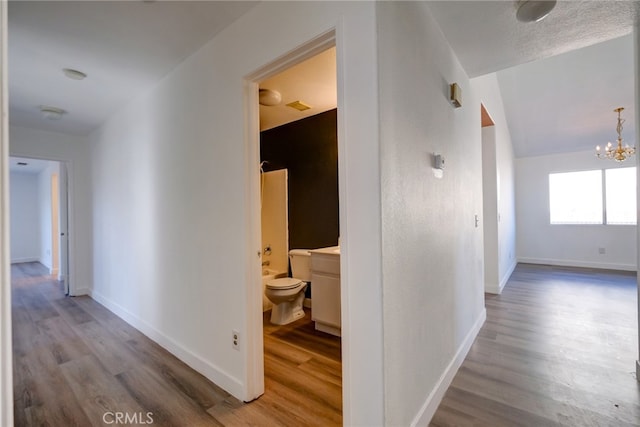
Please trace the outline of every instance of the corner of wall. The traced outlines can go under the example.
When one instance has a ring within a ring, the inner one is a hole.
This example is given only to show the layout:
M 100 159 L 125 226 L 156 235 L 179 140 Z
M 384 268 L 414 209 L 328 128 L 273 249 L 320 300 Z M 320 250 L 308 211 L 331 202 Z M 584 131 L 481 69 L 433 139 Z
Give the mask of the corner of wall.
M 80 291 L 85 291 L 89 296 L 132 326 L 137 329 L 192 368 L 203 375 L 208 379 L 228 392 L 238 399 L 243 400 L 244 388 L 242 382 L 228 373 L 194 353 L 177 342 L 119 304 L 106 297 L 101 294 L 90 289 L 81 289 Z
M 451 384 L 458 370 L 462 364 L 486 319 L 486 308 L 483 308 L 472 328 L 463 341 L 455 354 L 440 377 L 436 385 L 423 404 L 418 413 L 412 421 L 410 426 L 423 426 L 428 425 L 433 417 L 447 390 Z
M 506 272 L 501 278 L 500 282 L 496 284 L 485 283 L 485 292 L 493 294 L 501 294 L 508 281 L 511 276 L 517 265 L 517 261 L 513 261 L 509 268 L 508 268 Z

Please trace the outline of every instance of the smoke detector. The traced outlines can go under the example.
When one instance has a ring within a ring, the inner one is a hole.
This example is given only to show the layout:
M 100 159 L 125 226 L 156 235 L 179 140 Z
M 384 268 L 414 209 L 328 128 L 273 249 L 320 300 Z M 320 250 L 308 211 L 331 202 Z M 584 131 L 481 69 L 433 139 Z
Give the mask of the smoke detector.
M 87 76 L 87 74 L 81 71 L 75 69 L 65 68 L 62 70 L 65 76 L 71 79 L 76 80 L 84 80 Z
M 44 118 L 48 119 L 49 120 L 57 120 L 61 119 L 63 115 L 67 113 L 68 112 L 58 107 L 46 106 L 39 106 L 40 110 Z

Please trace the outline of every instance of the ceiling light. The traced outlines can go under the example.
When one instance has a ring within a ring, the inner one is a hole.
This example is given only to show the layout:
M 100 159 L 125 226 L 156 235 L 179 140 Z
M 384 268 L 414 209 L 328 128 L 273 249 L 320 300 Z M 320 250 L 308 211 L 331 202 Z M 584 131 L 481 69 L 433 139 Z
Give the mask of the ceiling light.
M 295 101 L 287 104 L 285 105 L 287 106 L 296 109 L 300 111 L 304 111 L 309 109 L 312 107 L 300 101 Z
M 66 77 L 67 77 L 74 80 L 82 80 L 86 78 L 87 74 L 78 70 L 66 68 L 62 70 Z
M 616 129 L 618 134 L 617 145 L 614 147 L 612 143 L 608 142 L 602 154 L 600 145 L 596 146 L 596 155 L 598 158 L 602 158 L 614 160 L 618 162 L 624 161 L 635 153 L 635 147 L 631 147 L 627 145 L 622 146 L 622 141 L 621 132 L 623 128 L 622 125 L 625 120 L 620 117 L 621 112 L 625 109 L 622 106 L 613 110 L 619 114 Z
M 49 120 L 57 120 L 61 119 L 63 115 L 67 113 L 65 110 L 56 107 L 48 106 L 40 106 L 40 110 L 44 118 L 48 119 Z
M 259 89 L 259 101 L 260 105 L 268 106 L 272 106 L 279 105 L 282 99 L 281 94 L 277 91 L 269 89 Z
M 517 3 L 517 8 L 516 17 L 518 21 L 525 22 L 538 22 L 545 18 L 552 10 L 556 4 L 556 0 L 522 0 Z

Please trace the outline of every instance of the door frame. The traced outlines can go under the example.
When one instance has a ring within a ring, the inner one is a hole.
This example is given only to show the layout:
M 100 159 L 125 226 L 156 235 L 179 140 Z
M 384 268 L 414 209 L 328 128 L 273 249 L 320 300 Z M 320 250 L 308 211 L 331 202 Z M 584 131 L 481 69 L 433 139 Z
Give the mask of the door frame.
M 246 217 L 249 240 L 247 259 L 246 305 L 247 309 L 246 372 L 245 385 L 246 383 L 245 401 L 249 401 L 257 398 L 264 393 L 264 361 L 261 260 L 262 248 L 261 233 L 260 196 L 260 138 L 258 89 L 259 83 L 336 45 L 336 29 L 334 28 L 320 35 L 294 50 L 277 58 L 244 77 L 244 84 L 246 144 L 245 166 L 246 174 L 245 192 L 249 209 Z M 349 356 L 343 344 L 342 356 L 344 377 L 345 361 Z M 342 157 L 340 140 L 338 142 L 338 158 Z M 336 70 L 338 81 L 338 92 L 340 92 L 340 73 Z M 343 383 L 343 402 L 347 384 Z M 342 304 L 343 318 L 344 312 L 348 305 Z M 341 285 L 345 288 L 349 285 L 346 282 Z M 341 226 L 341 235 L 345 234 Z M 338 104 L 341 99 L 338 93 Z
M 17 157 L 38 160 L 53 161 L 59 164 L 58 182 L 59 192 L 59 254 L 59 261 L 60 267 L 58 279 L 64 281 L 64 286 L 65 294 L 71 296 L 76 296 L 78 287 L 75 281 L 75 240 L 73 237 L 75 234 L 74 220 L 73 175 L 73 165 L 71 160 L 50 156 L 39 156 L 16 152 L 10 152 L 7 158 L 12 157 Z
M 12 372 L 13 368 L 12 349 L 11 289 L 10 282 L 10 249 L 9 232 L 10 228 L 9 207 L 9 170 L 8 99 L 7 38 L 8 33 L 7 24 L 8 1 L 0 1 L 0 425 L 8 426 L 13 424 L 13 385 Z

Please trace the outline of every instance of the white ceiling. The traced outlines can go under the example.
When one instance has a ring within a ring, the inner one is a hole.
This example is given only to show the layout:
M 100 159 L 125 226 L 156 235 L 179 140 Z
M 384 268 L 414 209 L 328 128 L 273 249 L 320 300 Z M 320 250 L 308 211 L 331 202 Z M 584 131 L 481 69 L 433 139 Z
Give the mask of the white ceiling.
M 258 2 L 243 1 L 9 1 L 9 71 L 10 117 L 11 123 L 22 126 L 74 134 L 88 134 L 123 105 L 154 84 L 192 53 Z M 52 121 L 43 118 L 39 110 L 40 104 L 62 108 L 68 112 L 62 120 Z M 70 80 L 63 75 L 62 68 L 78 69 L 89 76 L 83 81 Z
M 633 145 L 635 141 L 635 128 L 633 42 L 633 36 L 629 35 L 557 56 L 506 69 L 497 73 L 515 153 L 518 157 L 587 150 L 593 150 L 596 145 L 605 145 L 607 141 L 616 142 L 617 113 L 612 112 L 617 107 L 625 107 L 622 116 L 626 120 L 622 134 L 625 141 Z
M 274 90 L 282 94 L 282 102 L 275 106 L 260 106 L 260 124 L 261 130 L 265 130 L 333 109 L 337 107 L 337 82 L 336 59 L 336 49 L 333 47 L 266 80 L 260 83 L 260 88 Z M 285 105 L 295 101 L 300 101 L 312 108 L 304 111 L 299 111 Z
M 472 77 L 498 71 L 499 82 L 515 153 L 517 157 L 583 150 L 591 150 L 615 138 L 616 115 L 612 110 L 620 105 L 626 108 L 622 115 L 627 119 L 622 137 L 633 146 L 634 142 L 634 75 L 632 41 L 630 34 L 639 15 L 640 3 L 636 1 L 558 1 L 553 11 L 539 23 L 521 23 L 515 19 L 516 1 L 444 1 L 427 3 L 430 9 L 466 71 Z
M 640 9 L 636 1 L 560 1 L 550 15 L 539 23 L 522 24 L 515 19 L 515 1 L 426 2 L 464 68 L 471 77 L 497 71 L 516 155 L 524 156 L 591 148 L 615 137 L 615 107 L 624 105 L 627 122 L 622 137 L 633 144 L 633 72 L 630 33 Z M 180 1 L 10 1 L 9 8 L 10 121 L 15 125 L 76 134 L 87 134 L 135 96 L 153 85 L 189 55 L 258 2 Z M 297 89 L 282 88 L 283 82 L 265 81 L 261 86 L 282 90 L 284 103 L 297 99 L 316 107 L 325 102 L 312 100 L 309 88 L 322 93 L 336 93 L 327 85 L 335 84 L 335 61 L 326 77 L 334 82 L 320 83 L 318 79 L 323 73 L 315 66 L 308 69 L 315 73 L 313 77 L 287 76 L 286 81 L 301 83 Z M 62 120 L 53 121 L 41 118 L 39 105 L 53 105 L 69 111 Z M 85 81 L 68 80 L 61 72 L 64 67 L 79 69 L 89 74 Z M 304 115 L 286 107 L 266 107 L 274 110 L 285 109 L 290 118 Z M 625 36 L 621 39 L 572 53 L 576 49 Z
M 545 58 L 629 34 L 640 15 L 640 4 L 636 1 L 617 1 L 599 0 L 593 1 L 572 0 L 557 2 L 556 6 L 548 16 L 538 23 L 522 23 L 515 19 L 517 1 L 428 1 L 429 7 L 468 75 L 474 77 L 528 62 Z
M 52 161 L 36 159 L 17 157 L 9 157 L 9 168 L 10 172 L 26 173 L 33 174 L 38 174 L 47 168 L 50 164 L 57 163 Z M 20 164 L 18 163 L 26 163 L 26 165 Z

